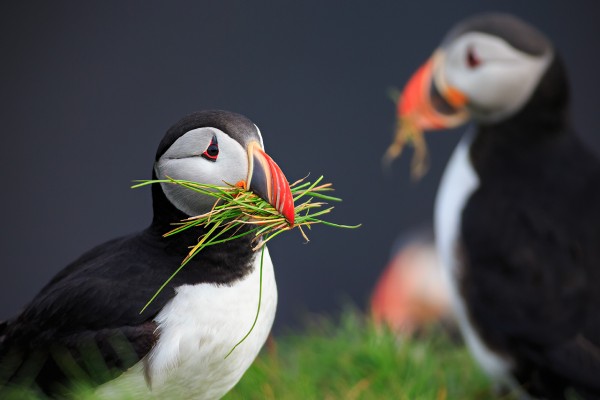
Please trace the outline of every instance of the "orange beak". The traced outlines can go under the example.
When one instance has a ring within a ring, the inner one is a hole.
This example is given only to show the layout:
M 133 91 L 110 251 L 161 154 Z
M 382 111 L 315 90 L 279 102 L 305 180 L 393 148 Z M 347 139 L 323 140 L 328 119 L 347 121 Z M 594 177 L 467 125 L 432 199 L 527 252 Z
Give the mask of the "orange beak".
M 398 123 L 394 140 L 387 150 L 383 159 L 384 163 L 388 164 L 400 155 L 406 144 L 410 144 L 415 150 L 411 165 L 411 173 L 414 179 L 419 179 L 424 175 L 428 167 L 427 147 L 423 137 L 423 132 L 429 130 L 435 130 L 455 127 L 467 121 L 468 115 L 466 107 L 468 100 L 464 94 L 446 82 L 444 70 L 444 54 L 442 50 L 437 50 L 429 60 L 415 72 L 404 88 L 397 102 Z
M 248 157 L 249 161 L 248 174 L 246 184 L 246 188 L 254 193 L 273 206 L 286 220 L 292 227 L 295 219 L 295 211 L 293 199 L 289 184 L 283 172 L 271 157 L 265 153 L 261 146 L 258 142 L 251 142 L 248 146 Z
M 401 121 L 410 123 L 414 128 L 420 131 L 435 130 L 455 127 L 467 121 L 468 115 L 465 106 L 468 101 L 467 97 L 461 92 L 447 83 L 443 74 L 444 53 L 439 49 L 424 65 L 419 68 L 407 83 L 399 99 L 397 112 Z

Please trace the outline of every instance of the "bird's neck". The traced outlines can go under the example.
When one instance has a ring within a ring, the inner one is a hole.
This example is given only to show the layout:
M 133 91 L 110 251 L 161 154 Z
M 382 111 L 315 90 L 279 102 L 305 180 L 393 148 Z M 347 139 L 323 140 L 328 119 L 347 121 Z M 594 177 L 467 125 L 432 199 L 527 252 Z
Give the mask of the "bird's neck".
M 498 150 L 504 148 L 517 150 L 520 153 L 524 153 L 524 149 L 534 148 L 572 134 L 569 124 L 568 111 L 564 109 L 549 110 L 532 107 L 528 105 L 521 112 L 506 120 L 492 124 L 480 124 L 476 125 L 476 129 L 474 145 L 486 145 Z
M 251 272 L 252 262 L 256 254 L 253 248 L 256 243 L 253 242 L 254 234 L 248 235 L 218 244 L 206 247 L 188 263 L 185 269 L 191 273 L 195 269 L 202 271 L 202 276 L 196 278 L 206 282 L 229 283 L 246 275 Z M 145 231 L 145 235 L 151 243 L 179 263 L 188 255 L 192 247 L 197 244 L 200 238 L 207 233 L 210 227 L 193 227 L 164 238 L 164 234 L 174 229 L 175 224 L 189 217 L 170 203 L 159 185 L 152 185 L 154 216 L 152 223 Z M 248 226 L 243 226 L 236 231 L 237 235 L 252 228 Z
M 542 116 L 538 119 L 533 115 L 522 115 L 494 125 L 480 125 L 476 127 L 475 134 L 470 146 L 469 159 L 479 178 L 483 181 L 495 175 L 508 176 L 512 174 L 523 176 L 527 174 L 535 175 L 545 166 L 544 162 L 555 154 L 562 144 L 573 140 L 573 134 L 566 121 L 560 118 L 549 118 Z

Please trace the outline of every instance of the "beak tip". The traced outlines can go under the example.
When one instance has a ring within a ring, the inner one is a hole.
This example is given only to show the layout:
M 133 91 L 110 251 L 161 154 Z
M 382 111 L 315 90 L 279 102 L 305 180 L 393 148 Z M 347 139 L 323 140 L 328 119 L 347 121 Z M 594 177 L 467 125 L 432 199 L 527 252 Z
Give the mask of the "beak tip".
M 295 209 L 294 205 L 293 198 L 289 184 L 283 175 L 280 175 L 277 185 L 279 190 L 275 190 L 278 194 L 277 198 L 271 199 L 271 204 L 275 204 L 275 207 L 278 211 L 285 219 L 292 228 L 294 226 L 295 218 Z
M 257 145 L 250 147 L 250 156 L 252 168 L 251 168 L 249 189 L 269 203 L 283 216 L 290 226 L 294 226 L 295 218 L 295 210 L 293 198 L 289 184 L 285 176 L 279 167 L 270 156 L 269 156 Z
M 290 204 L 286 205 L 283 211 L 282 210 L 282 214 L 291 227 L 293 227 L 295 222 L 295 212 L 293 202 Z

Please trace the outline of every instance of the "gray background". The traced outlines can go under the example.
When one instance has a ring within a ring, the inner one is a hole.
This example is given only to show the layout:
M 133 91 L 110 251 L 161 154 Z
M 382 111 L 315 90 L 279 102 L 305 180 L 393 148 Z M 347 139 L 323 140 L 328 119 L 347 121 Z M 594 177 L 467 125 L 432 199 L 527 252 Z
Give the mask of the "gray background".
M 271 244 L 280 293 L 277 327 L 296 326 L 308 312 L 336 313 L 345 302 L 365 307 L 372 286 L 388 258 L 396 235 L 431 219 L 434 194 L 445 163 L 460 136 L 460 131 L 432 133 L 427 137 L 432 158 L 432 169 L 420 183 L 412 183 L 408 176 L 409 156 L 395 163 L 390 174 L 383 174 L 379 160 L 390 140 L 394 123 L 394 106 L 385 93 L 390 86 L 400 87 L 429 55 L 452 24 L 470 14 L 485 10 L 501 10 L 514 13 L 538 26 L 550 36 L 566 60 L 572 82 L 575 125 L 588 144 L 599 152 L 600 25 L 598 1 L 402 1 L 372 2 L 278 1 L 220 1 L 209 2 L 153 1 L 120 2 L 5 2 L 0 13 L 0 112 L 2 127 L 0 160 L 2 237 L 0 244 L 0 319 L 14 315 L 55 273 L 87 249 L 113 237 L 145 228 L 152 216 L 149 189 L 129 190 L 132 179 L 149 178 L 156 146 L 167 128 L 183 115 L 199 109 L 221 108 L 244 113 L 261 127 L 268 151 L 292 181 L 309 173 L 326 175 L 346 201 L 338 206 L 330 219 L 345 223 L 364 223 L 358 232 L 319 227 L 310 232 L 311 242 L 305 245 L 298 233 L 281 236 Z

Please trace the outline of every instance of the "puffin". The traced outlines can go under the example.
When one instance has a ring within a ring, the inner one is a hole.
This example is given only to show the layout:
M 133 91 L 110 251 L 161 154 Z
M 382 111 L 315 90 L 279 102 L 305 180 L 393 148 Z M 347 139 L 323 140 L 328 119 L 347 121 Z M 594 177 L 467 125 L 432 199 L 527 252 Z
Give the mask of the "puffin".
M 433 237 L 433 231 L 429 225 L 425 228 L 413 229 L 403 233 L 398 237 L 393 245 L 390 259 L 377 280 L 370 298 L 370 314 L 376 326 L 386 326 L 399 336 L 406 336 L 419 333 L 424 329 L 436 323 L 448 328 L 452 328 L 452 318 L 447 286 L 444 281 Z
M 152 184 L 153 217 L 149 226 L 140 232 L 111 240 L 86 252 L 58 273 L 17 316 L 0 324 L 0 388 L 27 387 L 42 395 L 61 396 L 70 389 L 70 381 L 83 378 L 94 387 L 97 398 L 170 398 L 217 399 L 227 393 L 240 379 L 266 341 L 274 320 L 277 301 L 277 291 L 272 262 L 267 249 L 254 251 L 253 234 L 205 248 L 188 263 L 144 311 L 140 312 L 161 285 L 178 269 L 189 250 L 209 228 L 191 229 L 173 236 L 163 237 L 178 221 L 210 211 L 215 199 L 170 183 Z M 293 225 L 294 209 L 289 183 L 280 168 L 264 150 L 262 135 L 257 125 L 241 114 L 220 110 L 194 112 L 182 118 L 169 129 L 158 146 L 152 172 L 153 179 L 175 178 L 216 185 L 241 184 L 271 204 Z M 234 347 L 250 330 L 257 312 L 261 283 L 262 297 L 256 324 L 245 340 L 231 352 Z
M 573 127 L 570 116 L 569 85 L 565 66 L 552 42 L 536 28 L 513 15 L 492 12 L 472 16 L 458 23 L 450 30 L 429 59 L 411 77 L 402 92 L 398 104 L 399 119 L 414 124 L 420 131 L 447 129 L 471 122 L 449 160 L 439 186 L 434 208 L 436 244 L 450 290 L 454 312 L 465 342 L 476 360 L 497 385 L 516 391 L 522 398 L 547 399 L 565 399 L 569 398 L 600 399 L 600 162 L 581 140 Z

